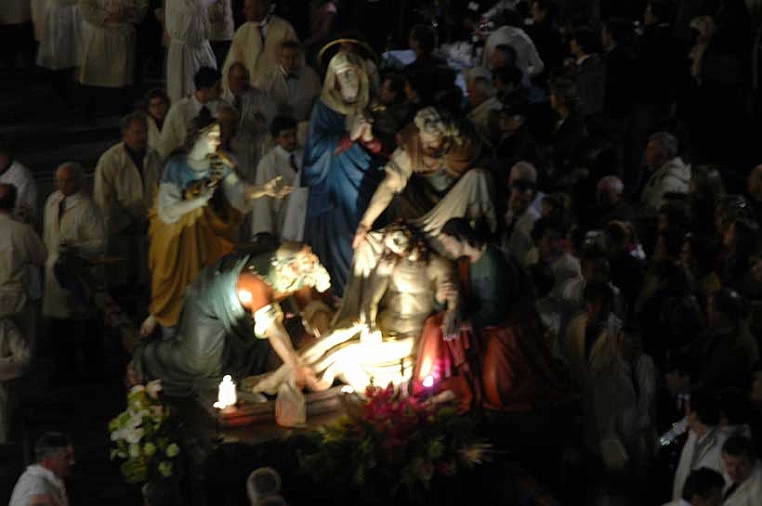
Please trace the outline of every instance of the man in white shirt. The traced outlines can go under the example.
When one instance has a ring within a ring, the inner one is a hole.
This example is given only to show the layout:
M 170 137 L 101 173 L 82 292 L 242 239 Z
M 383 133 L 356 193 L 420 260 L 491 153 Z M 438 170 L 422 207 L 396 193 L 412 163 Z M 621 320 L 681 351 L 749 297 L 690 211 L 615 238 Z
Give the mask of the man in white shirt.
M 0 183 L 0 235 L 3 239 L 0 243 L 0 318 L 10 316 L 20 316 L 28 311 L 29 296 L 28 291 L 30 283 L 30 267 L 43 267 L 47 256 L 45 246 L 36 232 L 28 225 L 14 219 L 12 213 L 15 206 L 17 195 L 16 188 L 12 185 L 5 183 Z M 24 324 L 19 322 L 24 331 Z
M 718 430 L 720 411 L 717 399 L 713 394 L 702 389 L 694 389 L 686 406 L 686 412 L 689 434 L 680 456 L 673 483 L 673 501 L 678 501 L 682 496 L 682 492 L 687 478 L 691 471 L 704 467 L 720 472 L 724 471 L 720 453 L 728 435 L 722 431 Z
M 79 163 L 67 162 L 58 167 L 55 175 L 57 188 L 48 198 L 45 206 L 43 236 L 48 252 L 43 303 L 43 315 L 51 319 L 53 332 L 52 341 L 58 379 L 70 378 L 74 375 L 84 375 L 96 365 L 95 352 L 99 347 L 96 325 L 92 324 L 93 306 L 72 293 L 71 287 L 63 286 L 57 276 L 58 263 L 62 255 L 71 254 L 85 258 L 102 253 L 105 243 L 105 231 L 101 211 L 89 195 L 82 190 L 84 171 Z
M 667 193 L 688 193 L 691 175 L 691 165 L 686 165 L 679 155 L 679 141 L 671 134 L 667 132 L 656 132 L 649 139 L 645 155 L 646 163 L 650 170 L 640 198 L 640 213 L 642 218 L 647 219 L 655 218 L 660 207 L 664 204 Z
M 490 130 L 490 119 L 494 112 L 502 108 L 502 105 L 496 96 L 496 91 L 492 84 L 490 72 L 485 68 L 481 67 L 471 68 L 466 77 L 467 97 L 471 108 L 466 117 L 476 128 L 482 139 L 488 142 L 492 140 L 493 136 Z
M 216 112 L 221 92 L 221 75 L 219 71 L 211 67 L 201 67 L 194 76 L 195 92 L 173 103 L 165 119 L 161 134 L 159 154 L 165 161 L 177 149 L 182 146 L 194 118 L 200 114 L 204 109 L 213 116 Z
M 245 0 L 244 9 L 247 21 L 235 33 L 223 70 L 225 77 L 232 63 L 243 62 L 251 76 L 259 76 L 277 68 L 281 46 L 287 40 L 298 40 L 295 30 L 289 22 L 275 15 L 270 14 L 270 0 Z
M 27 223 L 33 222 L 34 218 L 37 214 L 37 189 L 35 180 L 30 170 L 16 160 L 14 158 L 10 148 L 4 140 L 0 139 L 0 183 L 12 184 L 16 189 L 17 194 L 16 201 L 16 206 L 13 213 L 15 218 Z
M 148 212 L 151 207 L 163 166 L 160 155 L 147 145 L 147 121 L 145 115 L 135 112 L 123 120 L 122 141 L 108 149 L 100 158 L 95 170 L 94 197 L 102 212 L 107 233 L 109 254 L 121 257 L 122 261 L 118 269 L 109 269 L 109 283 L 114 286 L 130 283 L 147 284 L 149 280 L 147 262 L 147 238 Z
M 70 475 L 75 462 L 73 445 L 69 437 L 59 433 L 49 432 L 42 435 L 35 445 L 36 464 L 30 465 L 20 477 L 15 486 L 8 506 L 69 506 L 66 488 L 63 480 Z
M 287 40 L 281 45 L 279 63 L 276 69 L 257 77 L 254 85 L 269 94 L 279 107 L 279 113 L 291 116 L 299 122 L 308 120 L 314 103 L 322 88 L 322 84 L 316 72 L 310 67 L 303 64 L 303 55 L 300 44 L 294 40 Z
M 255 184 L 261 185 L 276 177 L 280 177 L 280 184 L 293 187 L 302 164 L 302 150 L 298 148 L 296 134 L 297 125 L 295 120 L 289 117 L 279 116 L 272 121 L 271 133 L 276 144 L 262 159 L 257 168 Z M 260 233 L 268 233 L 282 240 L 284 211 L 291 196 L 282 199 L 259 199 L 255 201 L 252 216 L 252 238 Z
M 727 478 L 729 478 L 728 483 L 723 492 L 722 501 L 722 506 L 762 506 L 762 465 L 757 460 L 753 443 L 751 439 L 741 434 L 735 434 L 728 439 L 723 446 L 721 456 Z

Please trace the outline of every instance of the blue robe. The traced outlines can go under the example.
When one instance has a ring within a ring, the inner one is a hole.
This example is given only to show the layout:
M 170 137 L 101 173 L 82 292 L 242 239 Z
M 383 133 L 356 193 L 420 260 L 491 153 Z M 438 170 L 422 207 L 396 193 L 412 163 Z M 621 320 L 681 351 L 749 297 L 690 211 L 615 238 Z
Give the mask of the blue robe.
M 335 295 L 342 296 L 352 264 L 353 251 L 351 245 L 358 224 L 383 176 L 382 160 L 366 151 L 361 145 L 355 143 L 347 150 L 337 155 L 335 153 L 341 138 L 346 135 L 345 116 L 336 112 L 318 100 L 313 109 L 304 152 L 302 179 L 302 184 L 310 188 L 305 229 L 305 240 L 311 247 L 331 276 L 331 286 Z

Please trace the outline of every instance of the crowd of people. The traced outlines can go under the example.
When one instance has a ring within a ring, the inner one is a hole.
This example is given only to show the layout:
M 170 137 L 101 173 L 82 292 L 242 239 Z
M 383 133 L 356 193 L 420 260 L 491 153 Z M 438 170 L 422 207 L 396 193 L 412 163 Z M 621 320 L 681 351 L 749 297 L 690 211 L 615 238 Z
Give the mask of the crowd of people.
M 65 95 L 73 78 L 87 91 L 86 108 L 141 89 L 135 62 L 143 47 L 134 27 L 147 16 L 163 27 L 166 40 L 166 86 L 145 91 L 139 107 L 123 117 L 121 141 L 102 154 L 95 168 L 92 198 L 84 189 L 86 170 L 76 161 L 63 162 L 55 172 L 57 187 L 38 212 L 36 182 L 6 142 L 0 146 L 0 260 L 1 440 L 12 405 L 11 386 L 35 355 L 40 315 L 54 322 L 56 371 L 62 378 L 88 369 L 98 348 L 97 309 L 87 283 L 71 271 L 72 258 L 83 260 L 114 293 L 147 293 L 130 379 L 139 382 L 159 378 L 181 396 L 235 368 L 236 378 L 273 371 L 255 390 L 293 396 L 299 388 L 324 389 L 340 380 L 357 388 L 380 378 L 396 378 L 413 392 L 448 393 L 462 410 L 517 413 L 573 405 L 573 452 L 596 473 L 594 493 L 640 504 L 762 505 L 760 341 L 762 337 L 762 177 L 759 126 L 756 2 L 739 0 L 553 1 L 452 2 L 448 27 L 419 23 L 409 30 L 410 64 L 393 55 L 381 60 L 360 33 L 341 31 L 343 2 L 310 1 L 309 30 L 297 29 L 284 16 L 294 10 L 262 0 L 167 0 L 161 5 L 135 0 L 12 0 L 0 6 L 0 25 L 17 30 L 31 17 L 38 46 L 37 64 L 50 69 L 53 87 Z M 69 453 L 70 441 L 56 435 L 38 453 L 41 461 Z M 293 341 L 282 322 L 297 314 L 306 337 Z M 363 346 L 378 332 L 385 351 L 364 357 Z

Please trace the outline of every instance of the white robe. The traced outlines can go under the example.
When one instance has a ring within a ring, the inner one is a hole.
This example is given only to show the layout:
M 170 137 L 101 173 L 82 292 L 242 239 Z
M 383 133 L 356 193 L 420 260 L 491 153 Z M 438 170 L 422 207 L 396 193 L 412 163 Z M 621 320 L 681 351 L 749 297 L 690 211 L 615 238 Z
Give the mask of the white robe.
M 679 462 L 675 474 L 673 484 L 673 500 L 677 500 L 682 497 L 682 493 L 685 482 L 691 471 L 705 467 L 723 473 L 724 467 L 721 457 L 721 449 L 730 434 L 715 428 L 713 432 L 703 437 L 708 438 L 706 446 L 702 448 L 700 455 L 694 456 L 697 437 L 695 431 L 690 431 L 680 456 Z
M 208 7 L 208 12 L 210 23 L 210 36 L 209 40 L 214 41 L 227 41 L 232 40 L 235 30 L 232 5 L 230 0 L 216 0 Z
M 158 153 L 161 145 L 161 130 L 159 129 L 155 119 L 148 114 L 146 116 L 148 127 L 148 146 L 154 150 Z
M 240 121 L 237 134 L 231 142 L 231 146 L 238 160 L 237 170 L 242 177 L 249 182 L 255 181 L 257 165 L 269 146 L 272 145 L 270 135 L 270 127 L 274 118 L 278 114 L 277 106 L 267 94 L 257 88 L 250 88 L 240 95 Z
M 490 118 L 493 111 L 501 110 L 502 105 L 498 98 L 494 96 L 489 98 L 482 103 L 475 107 L 467 114 L 467 118 L 474 126 L 483 139 L 487 140 L 490 139 Z
M 64 216 L 59 216 L 59 206 L 64 196 L 58 190 L 49 196 L 45 206 L 43 230 L 43 238 L 48 251 L 45 273 L 45 290 L 43 300 L 43 315 L 54 318 L 70 318 L 85 315 L 85 308 L 81 308 L 65 289 L 61 287 L 54 275 L 54 266 L 60 255 L 60 244 L 65 241 L 77 249 L 78 253 L 84 256 L 92 256 L 103 252 L 105 241 L 105 228 L 100 210 L 92 199 L 81 191 L 66 198 Z
M 80 12 L 85 21 L 82 32 L 83 50 L 79 80 L 82 84 L 103 87 L 119 88 L 131 85 L 133 81 L 136 36 L 134 25 L 143 19 L 147 8 L 147 0 L 79 0 Z M 122 18 L 116 23 L 106 21 L 107 15 L 118 12 Z
M 280 239 L 283 228 L 284 212 L 290 195 L 282 199 L 277 199 L 265 197 L 255 200 L 252 215 L 251 234 L 253 238 L 257 233 L 268 232 Z M 289 159 L 291 153 L 286 152 L 281 146 L 277 145 L 261 159 L 257 168 L 255 181 L 257 185 L 262 185 L 274 178 L 280 176 L 280 185 L 292 186 L 297 173 L 291 167 Z M 293 153 L 296 167 L 300 169 L 303 153 L 300 149 Z
M 0 175 L 0 183 L 11 184 L 16 187 L 17 193 L 17 199 L 14 214 L 17 219 L 23 219 L 23 221 L 31 221 L 33 217 L 37 215 L 37 188 L 35 180 L 30 170 L 19 162 L 14 160 L 10 167 Z
M 255 86 L 269 94 L 277 104 L 281 112 L 291 116 L 299 122 L 309 119 L 314 102 L 322 90 L 322 84 L 316 72 L 311 67 L 304 65 L 298 72 L 298 79 L 292 84 L 293 88 L 289 89 L 285 73 L 280 65 L 275 69 L 261 76 L 253 82 Z
M 757 457 L 757 461 L 750 476 L 743 482 L 739 486 L 728 498 L 723 501 L 722 506 L 762 506 L 762 463 L 759 462 L 759 457 Z M 726 490 L 733 484 L 728 481 Z
M 78 4 L 78 0 L 48 0 L 43 19 L 43 25 L 40 31 L 40 44 L 37 57 L 37 65 L 52 70 L 63 69 L 80 66 L 82 59 L 82 27 L 83 23 Z
M 46 249 L 38 234 L 28 225 L 15 220 L 6 213 L 0 213 L 0 235 L 3 239 L 0 243 L 0 318 L 8 316 L 18 315 L 27 309 L 27 304 L 30 298 L 29 292 L 31 267 L 43 266 L 47 256 Z
M 181 147 L 186 138 L 188 131 L 192 124 L 193 119 L 198 115 L 203 106 L 195 97 L 196 96 L 192 94 L 173 103 L 165 118 L 161 133 L 158 152 L 162 159 L 167 159 L 173 151 Z M 213 116 L 219 104 L 218 100 L 205 104 Z
M 277 68 L 282 43 L 288 40 L 298 40 L 295 30 L 289 22 L 275 15 L 271 15 L 266 24 L 264 49 L 263 47 L 258 24 L 250 21 L 243 24 L 236 32 L 233 38 L 232 43 L 223 68 L 223 83 L 227 89 L 227 76 L 229 68 L 233 63 L 242 62 L 248 69 L 252 82 L 256 82 L 259 77 Z
M 215 0 L 166 0 L 165 7 L 165 28 L 170 41 L 167 56 L 167 92 L 173 104 L 194 91 L 193 76 L 203 66 L 217 68 L 216 60 L 209 42 L 211 32 L 207 9 Z

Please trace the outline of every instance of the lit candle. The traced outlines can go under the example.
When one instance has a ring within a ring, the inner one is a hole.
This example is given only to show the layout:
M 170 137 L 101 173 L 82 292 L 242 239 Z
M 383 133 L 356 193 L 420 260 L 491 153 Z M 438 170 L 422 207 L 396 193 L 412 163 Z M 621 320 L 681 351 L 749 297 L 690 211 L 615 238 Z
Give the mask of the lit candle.
M 231 375 L 225 375 L 219 386 L 218 397 L 218 401 L 214 403 L 214 407 L 220 409 L 224 409 L 230 406 L 234 406 L 237 402 L 236 384 L 232 380 Z

